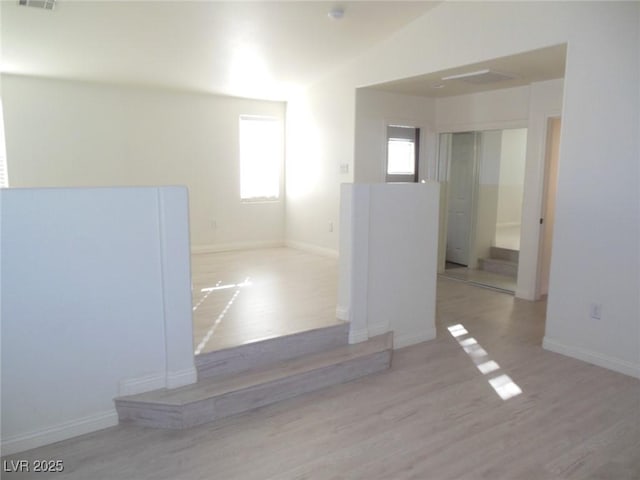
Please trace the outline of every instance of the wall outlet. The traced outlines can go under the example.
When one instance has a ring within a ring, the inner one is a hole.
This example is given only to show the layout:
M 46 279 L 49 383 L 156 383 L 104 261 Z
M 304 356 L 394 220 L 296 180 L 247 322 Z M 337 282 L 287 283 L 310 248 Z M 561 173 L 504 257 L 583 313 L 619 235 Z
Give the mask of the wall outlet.
M 328 232 L 329 230 L 329 232 L 333 232 L 334 227 L 333 226 L 333 222 L 329 222 Z
M 590 307 L 590 317 L 594 319 L 601 319 L 602 311 L 602 305 L 598 303 L 592 303 Z
M 348 174 L 349 172 L 349 164 L 347 163 L 343 163 L 345 164 L 340 164 L 340 173 L 343 174 Z

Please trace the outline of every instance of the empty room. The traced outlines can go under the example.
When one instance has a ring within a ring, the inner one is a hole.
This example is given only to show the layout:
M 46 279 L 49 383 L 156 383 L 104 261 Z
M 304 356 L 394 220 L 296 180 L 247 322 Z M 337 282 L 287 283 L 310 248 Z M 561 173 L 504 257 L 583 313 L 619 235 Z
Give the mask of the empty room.
M 1 447 L 3 478 L 270 478 L 559 478 L 638 479 L 640 469 L 640 2 L 322 2 L 12 0 L 0 2 L 1 75 L 0 211 Z

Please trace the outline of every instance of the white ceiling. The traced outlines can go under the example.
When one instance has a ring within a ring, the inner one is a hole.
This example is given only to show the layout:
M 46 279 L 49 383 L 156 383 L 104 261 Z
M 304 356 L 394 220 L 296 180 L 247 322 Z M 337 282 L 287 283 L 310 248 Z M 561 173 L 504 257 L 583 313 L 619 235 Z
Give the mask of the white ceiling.
M 2 56 L 1 68 L 3 72 L 47 77 L 167 87 L 255 98 L 283 100 L 298 87 L 312 83 L 334 68 L 362 53 L 374 43 L 381 41 L 434 6 L 438 2 L 361 1 L 340 3 L 296 1 L 283 2 L 201 1 L 119 1 L 58 0 L 54 11 L 18 6 L 18 0 L 0 1 Z M 344 7 L 345 17 L 339 21 L 328 18 L 327 12 L 336 5 Z
M 478 63 L 418 76 L 375 85 L 368 88 L 410 95 L 433 97 L 445 97 L 520 86 L 536 82 L 564 77 L 566 58 L 566 45 L 563 44 L 509 56 L 492 59 Z M 514 78 L 489 83 L 479 84 L 470 83 L 463 78 L 447 80 L 443 80 L 444 77 L 480 71 L 484 70 L 511 75 Z

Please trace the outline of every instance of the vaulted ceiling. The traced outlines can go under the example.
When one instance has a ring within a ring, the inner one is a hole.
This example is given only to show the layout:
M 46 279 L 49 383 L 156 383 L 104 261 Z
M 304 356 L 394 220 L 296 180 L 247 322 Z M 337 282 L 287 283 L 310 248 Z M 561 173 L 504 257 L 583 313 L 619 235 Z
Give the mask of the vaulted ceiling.
M 256 98 L 283 100 L 298 87 L 313 83 L 332 70 L 362 53 L 372 45 L 383 40 L 436 5 L 438 2 L 360 1 L 339 3 L 296 1 L 283 2 L 205 1 L 122 1 L 57 0 L 53 11 L 19 5 L 17 0 L 0 1 L 2 72 L 46 77 L 174 88 Z M 339 20 L 330 19 L 327 12 L 336 7 L 344 9 L 344 17 Z

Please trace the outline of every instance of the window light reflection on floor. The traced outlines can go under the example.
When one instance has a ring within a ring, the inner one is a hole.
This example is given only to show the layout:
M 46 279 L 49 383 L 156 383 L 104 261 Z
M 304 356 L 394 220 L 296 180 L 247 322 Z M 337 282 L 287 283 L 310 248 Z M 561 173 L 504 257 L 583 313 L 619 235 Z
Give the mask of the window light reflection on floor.
M 243 283 L 231 284 L 231 286 L 236 288 L 236 290 L 231 298 L 227 303 L 203 338 L 199 343 L 194 352 L 195 355 L 200 354 L 229 310 L 239 295 L 242 287 L 251 286 L 250 278 L 248 276 Z M 229 285 L 220 286 L 220 280 L 215 287 L 201 289 L 201 292 L 208 292 L 193 309 L 194 311 L 212 292 L 229 288 Z
M 501 368 L 498 363 L 488 358 L 488 354 L 473 337 L 461 338 L 469 333 L 465 327 L 461 324 L 457 324 L 448 327 L 449 332 L 472 360 L 480 372 L 484 375 L 495 372 Z M 503 400 L 507 400 L 522 393 L 522 389 L 506 374 L 502 374 L 491 378 L 488 381 L 491 386 Z

